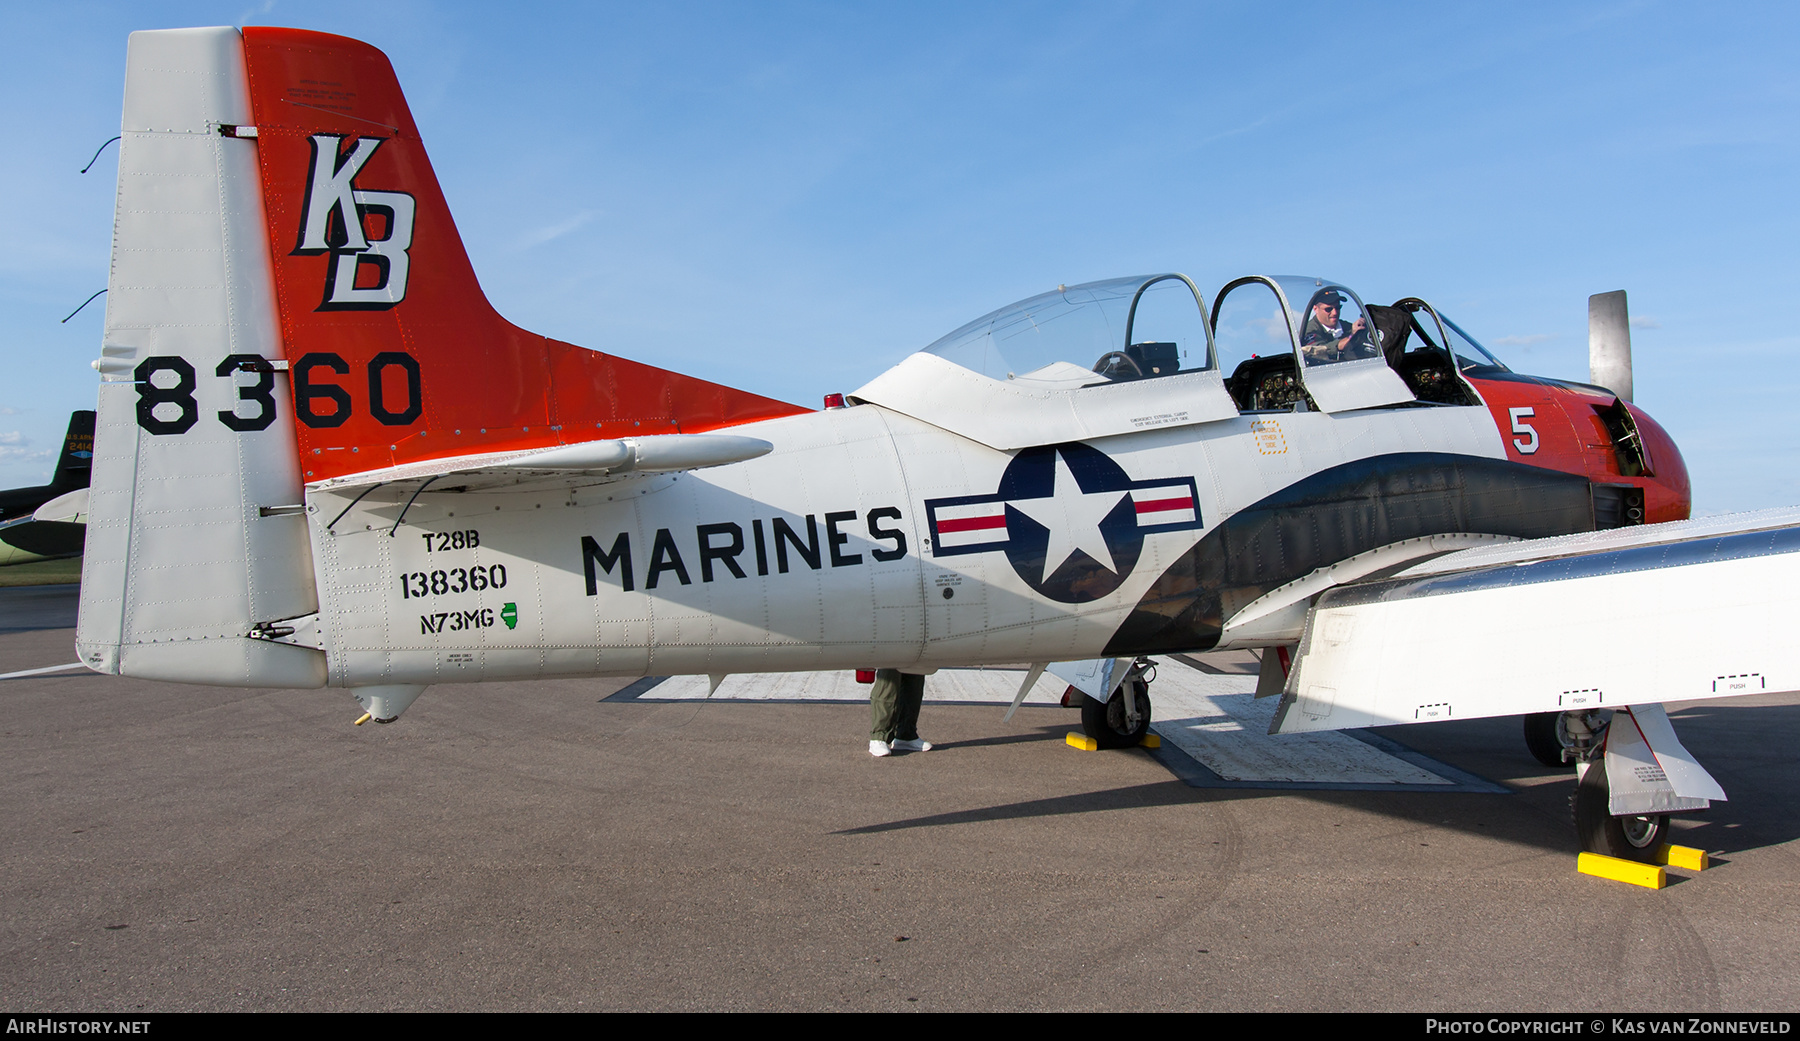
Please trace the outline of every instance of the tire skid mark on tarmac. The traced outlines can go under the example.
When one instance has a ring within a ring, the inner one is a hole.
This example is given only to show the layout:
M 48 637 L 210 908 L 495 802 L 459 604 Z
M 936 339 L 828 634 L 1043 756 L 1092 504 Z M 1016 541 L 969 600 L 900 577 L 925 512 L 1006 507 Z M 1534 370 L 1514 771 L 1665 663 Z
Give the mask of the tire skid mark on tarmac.
M 1236 817 L 1236 804 L 1231 800 L 1202 798 L 1179 812 L 1207 812 L 1211 819 L 1202 831 L 1219 835 L 1210 859 L 1188 862 L 1187 895 L 1160 901 L 1152 899 L 1134 900 L 1129 912 L 1136 914 L 1128 938 L 1113 941 L 1070 964 L 1070 977 L 1087 985 L 1123 968 L 1142 952 L 1162 949 L 1174 934 L 1192 928 L 1222 897 L 1239 875 L 1243 861 L 1243 836 Z M 1107 885 L 1129 885 L 1135 880 L 1168 876 L 1167 851 L 1150 844 L 1136 846 L 1129 861 L 1106 873 Z M 1060 1007 L 1072 994 L 1066 979 L 1037 989 L 1038 1008 Z M 1082 907 L 1092 906 L 1092 892 L 1079 893 L 1074 899 Z
M 1594 878 L 1592 884 L 1620 889 L 1583 907 L 1582 914 L 1596 923 L 1598 963 L 1593 968 L 1598 976 L 1575 990 L 1588 997 L 1588 1006 L 1626 1010 L 1683 1009 L 1699 1012 L 1721 1012 L 1717 967 L 1708 948 L 1679 905 L 1680 896 L 1669 889 L 1652 892 Z

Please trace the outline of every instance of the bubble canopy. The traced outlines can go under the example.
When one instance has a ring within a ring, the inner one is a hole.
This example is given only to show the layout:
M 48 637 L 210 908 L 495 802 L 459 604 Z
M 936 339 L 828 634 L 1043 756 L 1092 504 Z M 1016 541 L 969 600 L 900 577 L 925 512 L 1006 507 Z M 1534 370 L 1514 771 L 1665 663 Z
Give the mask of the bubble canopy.
M 1008 305 L 967 324 L 927 346 L 924 351 L 994 379 L 1066 385 L 1120 382 L 1216 368 L 1211 332 L 1199 291 L 1184 274 L 1167 273 L 1127 277 L 1067 286 Z

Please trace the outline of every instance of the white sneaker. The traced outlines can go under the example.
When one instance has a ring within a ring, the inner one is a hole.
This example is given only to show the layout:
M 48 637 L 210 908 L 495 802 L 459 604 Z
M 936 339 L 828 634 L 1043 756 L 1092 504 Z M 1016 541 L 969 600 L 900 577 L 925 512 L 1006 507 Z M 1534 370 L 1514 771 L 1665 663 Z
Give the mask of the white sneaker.
M 886 757 L 891 755 L 891 749 L 888 743 L 877 740 L 871 740 L 869 743 L 869 751 L 872 756 L 877 757 Z
M 933 746 L 930 742 L 919 738 L 912 739 L 896 740 L 891 745 L 893 751 L 922 752 L 931 750 Z

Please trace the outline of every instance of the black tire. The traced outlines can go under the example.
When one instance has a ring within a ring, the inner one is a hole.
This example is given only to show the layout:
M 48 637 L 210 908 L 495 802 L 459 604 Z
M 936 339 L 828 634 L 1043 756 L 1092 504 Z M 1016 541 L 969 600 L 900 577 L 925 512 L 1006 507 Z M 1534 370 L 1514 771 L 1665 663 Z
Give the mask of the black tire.
M 1151 707 L 1147 684 L 1139 680 L 1127 680 L 1105 704 L 1084 694 L 1082 702 L 1082 722 L 1084 731 L 1102 749 L 1128 748 L 1139 745 L 1148 731 L 1151 715 Z M 1135 695 L 1138 714 L 1138 725 L 1134 728 L 1129 726 L 1126 718 L 1124 696 L 1128 687 Z
M 1522 717 L 1524 741 L 1532 756 L 1543 765 L 1555 768 L 1566 768 L 1573 764 L 1563 761 L 1562 752 L 1568 746 L 1564 737 L 1566 732 L 1561 725 L 1562 713 L 1548 712 L 1528 714 Z
M 1583 851 L 1644 863 L 1655 863 L 1658 850 L 1667 843 L 1670 831 L 1668 815 L 1614 817 L 1609 809 L 1609 787 L 1603 759 L 1590 765 L 1577 787 L 1574 804 L 1576 826 Z

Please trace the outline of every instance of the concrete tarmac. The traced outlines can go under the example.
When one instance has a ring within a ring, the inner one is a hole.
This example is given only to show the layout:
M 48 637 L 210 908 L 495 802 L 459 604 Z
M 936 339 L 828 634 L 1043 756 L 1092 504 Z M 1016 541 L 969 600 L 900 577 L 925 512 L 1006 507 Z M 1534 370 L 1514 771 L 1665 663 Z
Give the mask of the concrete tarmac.
M 0 681 L 0 1008 L 23 1011 L 340 1010 L 1389 1010 L 1750 1011 L 1800 1008 L 1799 697 L 1749 698 L 1671 710 L 1683 739 L 1732 797 L 1676 829 L 1679 841 L 1715 852 L 1716 867 L 1654 892 L 1580 875 L 1567 805 L 1573 774 L 1542 769 L 1524 750 L 1514 718 L 1384 729 L 1383 736 L 1509 789 L 1509 794 L 1192 788 L 1143 751 L 1083 753 L 1062 743 L 1076 712 L 1027 704 L 1009 725 L 995 706 L 927 705 L 921 729 L 939 748 L 877 761 L 866 754 L 867 708 L 843 704 L 603 702 L 627 680 L 434 687 L 393 726 L 351 726 L 360 711 L 345 691 L 262 691 L 159 684 L 74 672 Z M 73 662 L 67 603 L 38 591 L 28 605 L 0 589 L 0 673 Z

